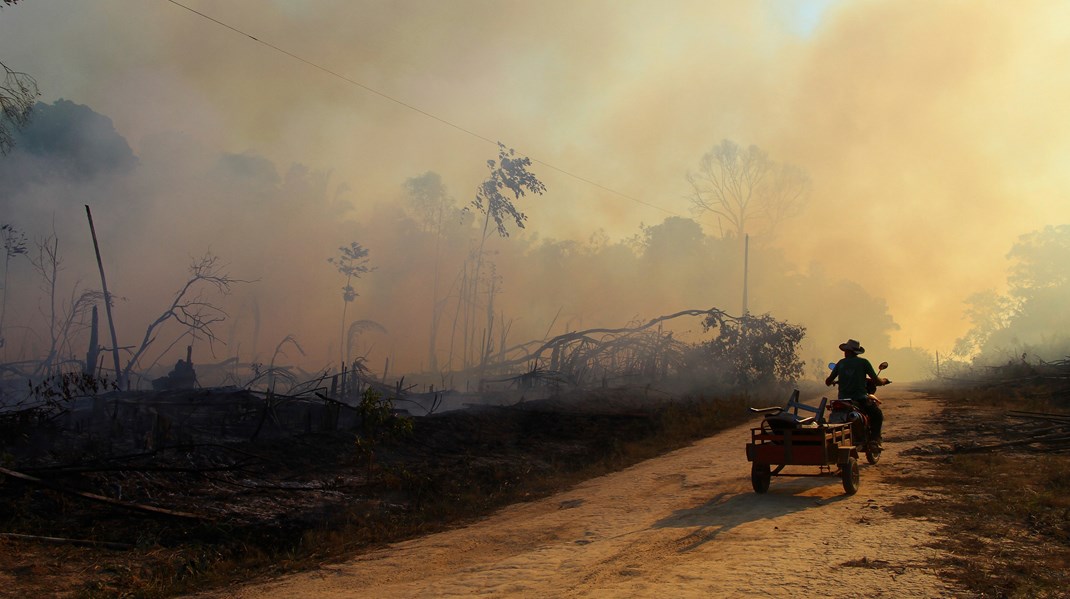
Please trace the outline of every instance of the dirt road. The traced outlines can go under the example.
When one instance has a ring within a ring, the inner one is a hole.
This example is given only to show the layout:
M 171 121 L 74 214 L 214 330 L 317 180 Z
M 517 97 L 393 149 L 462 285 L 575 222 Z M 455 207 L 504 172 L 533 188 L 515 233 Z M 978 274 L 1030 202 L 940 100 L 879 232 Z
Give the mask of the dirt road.
M 759 596 L 782 597 L 940 597 L 957 595 L 927 564 L 936 551 L 928 546 L 936 531 L 936 523 L 893 516 L 885 509 L 912 492 L 885 481 L 887 473 L 921 469 L 922 463 L 899 453 L 926 441 L 921 427 L 938 406 L 921 394 L 892 387 L 882 393 L 887 417 L 885 452 L 879 465 L 863 466 L 859 493 L 845 497 L 839 478 L 775 478 L 767 495 L 752 493 L 744 450 L 750 424 L 732 429 L 678 451 L 584 483 L 564 493 L 538 501 L 509 507 L 474 525 L 393 545 L 338 565 L 218 593 L 230 597 L 437 597 L 460 596 L 517 597 L 699 597 Z

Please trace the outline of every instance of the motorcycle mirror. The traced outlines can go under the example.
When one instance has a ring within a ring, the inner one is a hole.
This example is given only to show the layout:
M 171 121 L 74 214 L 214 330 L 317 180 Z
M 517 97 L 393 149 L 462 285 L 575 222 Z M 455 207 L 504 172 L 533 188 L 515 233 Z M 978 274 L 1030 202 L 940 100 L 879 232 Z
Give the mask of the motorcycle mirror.
M 888 368 L 889 366 L 888 361 L 887 363 L 886 361 L 879 364 L 879 368 L 880 370 L 884 370 Z
M 830 362 L 829 364 L 828 362 L 828 367 L 831 371 L 832 370 L 835 368 L 835 363 Z

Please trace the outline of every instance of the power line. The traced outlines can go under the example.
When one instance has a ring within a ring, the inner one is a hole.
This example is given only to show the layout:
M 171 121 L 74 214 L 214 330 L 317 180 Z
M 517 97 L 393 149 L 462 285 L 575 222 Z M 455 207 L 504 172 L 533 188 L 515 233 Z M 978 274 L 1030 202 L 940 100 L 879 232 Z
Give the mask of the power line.
M 170 3 L 277 52 L 380 97 L 480 140 L 497 146 L 498 142 L 471 130 L 362 83 L 333 70 L 252 35 L 236 27 L 224 22 L 175 0 L 165 0 Z M 655 209 L 676 216 L 683 216 L 676 212 L 634 197 L 536 158 L 531 158 L 532 161 L 555 171 L 641 205 Z

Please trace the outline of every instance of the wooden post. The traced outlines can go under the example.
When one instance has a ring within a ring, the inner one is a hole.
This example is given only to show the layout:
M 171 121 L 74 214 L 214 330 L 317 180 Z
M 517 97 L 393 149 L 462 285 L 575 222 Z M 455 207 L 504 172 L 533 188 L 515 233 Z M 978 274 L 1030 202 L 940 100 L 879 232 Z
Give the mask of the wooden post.
M 116 383 L 121 389 L 124 385 L 124 382 L 119 360 L 119 352 L 117 339 L 111 307 L 111 297 L 107 287 L 105 274 L 103 266 L 91 211 L 89 206 L 85 205 L 88 220 L 90 228 L 102 284 L 102 290 L 104 295 L 106 312 L 108 320 L 112 344 L 112 350 L 116 375 Z
M 89 346 L 86 356 L 86 360 L 83 372 L 84 374 L 92 377 L 96 377 L 96 370 L 97 358 L 99 350 L 98 321 L 98 310 L 96 304 L 92 308 L 91 325 Z
M 743 290 L 742 301 L 742 316 L 748 316 L 748 279 L 749 257 L 749 234 L 745 235 L 744 254 Z

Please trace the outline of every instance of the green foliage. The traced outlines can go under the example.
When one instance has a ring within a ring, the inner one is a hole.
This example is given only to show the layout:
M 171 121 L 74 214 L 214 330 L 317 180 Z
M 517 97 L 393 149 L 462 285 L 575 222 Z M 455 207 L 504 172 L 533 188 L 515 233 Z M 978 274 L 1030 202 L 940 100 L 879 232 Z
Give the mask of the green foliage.
M 797 380 L 803 372 L 804 362 L 798 358 L 798 347 L 806 331 L 805 327 L 778 320 L 767 314 L 760 316 L 746 315 L 740 318 L 734 318 L 720 312 L 708 315 L 702 324 L 706 331 L 717 329 L 717 337 L 700 345 L 698 349 L 698 357 L 708 363 L 697 367 L 710 370 L 721 378 L 723 383 L 747 388 L 755 385 L 789 383 Z
M 394 413 L 392 399 L 385 397 L 373 388 L 369 387 L 364 391 L 357 409 L 360 415 L 360 431 L 355 443 L 358 455 L 366 460 L 370 471 L 374 458 L 374 453 L 377 446 L 389 440 L 396 439 L 410 435 L 413 430 L 413 420 Z

